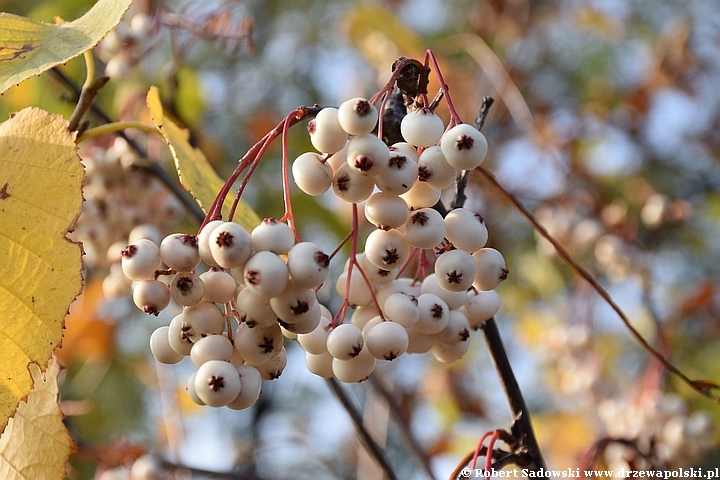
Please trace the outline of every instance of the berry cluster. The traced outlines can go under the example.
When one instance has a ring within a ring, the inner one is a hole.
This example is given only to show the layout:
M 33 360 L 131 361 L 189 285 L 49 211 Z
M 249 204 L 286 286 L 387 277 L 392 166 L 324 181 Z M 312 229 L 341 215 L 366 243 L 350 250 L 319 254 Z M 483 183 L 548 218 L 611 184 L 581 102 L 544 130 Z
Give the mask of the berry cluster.
M 306 352 L 307 369 L 322 377 L 355 383 L 367 379 L 378 361 L 391 361 L 406 353 L 431 353 L 439 362 L 452 363 L 468 353 L 470 334 L 498 312 L 500 302 L 495 287 L 509 275 L 501 252 L 486 246 L 489 234 L 482 215 L 460 207 L 444 215 L 437 207 L 442 190 L 451 186 L 462 171 L 479 167 L 487 152 L 487 141 L 476 127 L 458 122 L 449 128 L 431 109 L 422 106 L 404 117 L 400 126 L 405 141 L 388 147 L 377 131 L 379 112 L 371 101 L 355 97 L 334 108 L 321 108 L 307 126 L 311 141 L 318 151 L 302 154 L 290 165 L 284 160 L 286 213 L 282 220 L 266 219 L 250 232 L 236 222 L 219 220 L 218 211 L 212 211 L 197 235 L 171 234 L 158 243 L 140 238 L 122 250 L 122 270 L 134 283 L 133 299 L 138 308 L 155 316 L 173 301 L 184 308 L 168 325 L 158 328 L 151 337 L 151 349 L 158 362 L 173 364 L 188 356 L 198 369 L 188 380 L 187 389 L 192 400 L 201 405 L 247 408 L 259 398 L 262 382 L 279 377 L 287 362 L 283 338 L 295 339 Z M 316 292 L 328 279 L 330 256 L 314 243 L 301 241 L 288 202 L 287 170 L 303 193 L 316 196 L 331 190 L 341 200 L 353 205 L 353 227 L 346 240 L 351 240 L 351 255 L 335 284 L 344 301 L 335 316 L 317 300 Z M 365 216 L 377 228 L 366 237 L 362 254 L 359 249 L 358 204 L 364 202 Z

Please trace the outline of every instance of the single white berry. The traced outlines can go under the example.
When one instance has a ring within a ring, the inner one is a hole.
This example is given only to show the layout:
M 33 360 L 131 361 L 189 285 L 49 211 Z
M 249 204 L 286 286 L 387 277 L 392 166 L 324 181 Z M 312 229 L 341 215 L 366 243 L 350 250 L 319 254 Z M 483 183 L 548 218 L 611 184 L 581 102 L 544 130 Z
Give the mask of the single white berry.
M 343 148 L 347 140 L 348 133 L 343 129 L 338 120 L 338 108 L 326 107 L 321 110 L 308 124 L 308 132 L 314 148 L 323 153 L 333 153 L 337 152 Z
M 211 407 L 218 407 L 226 405 L 236 398 L 241 389 L 241 384 L 239 375 L 235 367 L 227 361 L 211 360 L 203 364 L 199 367 L 194 380 L 194 385 L 195 393 L 202 402 Z
M 417 297 L 420 314 L 418 321 L 411 327 L 420 333 L 429 334 L 436 334 L 443 330 L 447 326 L 450 311 L 446 303 L 439 296 L 429 293 L 424 293 Z
M 416 182 L 408 191 L 400 195 L 412 210 L 434 206 L 439 200 L 441 195 L 441 191 L 433 188 L 426 182 Z
M 357 97 L 345 101 L 338 107 L 338 121 L 343 129 L 350 135 L 359 135 L 368 134 L 374 130 L 378 120 L 378 113 L 376 107 L 363 98 Z
M 307 367 L 310 372 L 323 378 L 331 378 L 333 375 L 332 365 L 334 357 L 328 353 L 312 354 L 306 351 L 305 358 L 305 362 Z
M 329 272 L 329 256 L 323 252 L 321 248 L 316 244 L 311 242 L 302 242 L 293 246 L 288 253 L 287 262 L 287 266 L 290 274 L 295 284 L 303 288 L 315 288 L 321 285 L 327 279 Z
M 416 297 L 421 294 L 421 285 L 419 282 L 415 282 L 410 278 L 400 278 L 392 280 L 392 281 L 382 285 L 376 292 L 376 298 L 380 306 L 384 306 L 385 303 L 390 296 L 395 293 L 402 293 L 409 296 Z
M 435 334 L 426 334 L 418 332 L 415 328 L 412 327 L 407 329 L 408 339 L 409 339 L 407 353 L 423 354 L 429 352 L 435 342 Z
M 188 331 L 190 327 L 183 323 L 183 315 L 179 314 L 172 319 L 168 327 L 167 333 L 168 335 L 168 345 L 178 354 L 183 356 L 189 356 L 193 343 L 191 336 Z
M 316 355 L 327 352 L 327 338 L 330 332 L 326 327 L 329 325 L 331 320 L 324 317 L 323 316 L 315 329 L 308 333 L 298 335 L 297 340 L 301 347 L 307 352 Z
M 212 360 L 220 360 L 228 362 L 231 360 L 234 351 L 233 344 L 228 338 L 223 335 L 209 335 L 195 342 L 190 351 L 190 359 L 195 366 L 199 367 L 206 362 Z
M 170 292 L 173 299 L 179 304 L 185 306 L 192 306 L 198 304 L 204 297 L 206 288 L 204 283 L 200 277 L 192 273 L 178 273 L 172 277 L 170 285 Z
M 447 162 L 454 168 L 460 170 L 472 170 L 479 166 L 484 160 L 488 150 L 488 144 L 486 138 L 481 132 L 471 125 L 467 124 L 461 124 L 453 127 L 444 134 L 441 140 L 441 148 Z
M 357 269 L 353 268 L 348 286 L 348 272 L 343 272 L 338 278 L 335 285 L 337 294 L 344 298 L 347 298 L 350 306 L 355 307 L 369 304 L 373 301 L 372 296 L 373 292 L 368 284 Z
M 205 404 L 197 395 L 195 388 L 195 379 L 197 375 L 197 371 L 194 371 L 189 377 L 186 385 L 186 389 L 191 400 L 194 404 L 201 406 L 205 406 Z
M 398 267 L 404 263 L 408 256 L 410 251 L 410 247 L 403 233 L 396 229 L 384 230 L 376 229 L 368 235 L 365 245 L 365 256 L 371 263 L 380 268 L 388 270 Z
M 270 300 L 270 306 L 277 316 L 277 318 L 288 324 L 296 324 L 311 318 L 319 318 L 321 315 L 321 310 L 314 308 L 317 303 L 317 298 L 313 289 L 305 288 L 298 286 L 291 280 L 283 292 Z
M 467 341 L 460 342 L 452 346 L 445 345 L 436 341 L 430 350 L 433 356 L 440 362 L 446 364 L 453 363 L 461 359 L 469 350 L 471 342 Z
M 347 163 L 340 166 L 334 176 L 332 182 L 332 186 L 335 196 L 344 201 L 350 203 L 359 203 L 367 200 L 372 193 L 375 186 L 373 177 L 362 175 Z
M 239 224 L 232 222 L 226 222 L 213 229 L 208 240 L 209 248 L 213 258 L 218 265 L 226 269 L 238 267 L 244 265 L 250 256 L 252 244 L 250 234 Z
M 197 238 L 192 235 L 177 233 L 168 236 L 164 238 L 160 245 L 160 253 L 163 261 L 168 268 L 173 269 L 179 272 L 190 272 L 196 268 L 200 261 L 200 257 L 197 246 Z
M 404 230 L 406 238 L 409 244 L 415 247 L 423 249 L 430 249 L 439 245 L 445 237 L 445 225 L 442 215 L 437 211 L 431 208 L 421 208 L 410 213 L 409 217 Z
M 397 275 L 397 269 L 385 270 L 387 269 L 380 268 L 370 262 L 363 253 L 358 256 L 358 261 L 360 266 L 367 277 L 371 285 L 378 287 L 389 283 L 395 279 Z
M 296 184 L 305 194 L 313 196 L 319 196 L 326 192 L 332 184 L 333 172 L 331 166 L 324 161 L 322 156 L 314 152 L 307 152 L 302 154 L 293 161 L 291 168 L 293 178 Z
M 261 327 L 249 328 L 244 324 L 240 324 L 236 331 L 236 335 L 234 338 L 234 345 L 236 349 L 241 355 L 247 364 L 256 366 L 264 364 L 278 354 L 283 347 L 283 336 L 279 326 L 276 324 L 269 327 Z
M 141 239 L 148 239 L 157 245 L 159 245 L 163 238 L 158 227 L 153 224 L 140 224 L 133 228 L 128 235 L 128 244 L 132 244 Z
M 326 342 L 327 351 L 335 358 L 342 360 L 348 360 L 359 355 L 364 346 L 364 340 L 361 329 L 352 324 L 341 324 L 331 331 L 328 336 Z
M 420 147 L 428 147 L 436 144 L 441 138 L 445 130 L 445 126 L 441 118 L 428 108 L 421 108 L 408 113 L 401 121 L 401 133 L 406 142 L 412 145 Z
M 438 282 L 436 274 L 434 273 L 427 276 L 423 281 L 421 287 L 421 293 L 432 293 L 438 296 L 445 301 L 450 309 L 459 309 L 464 305 L 467 299 L 466 291 L 460 291 L 456 292 L 447 290 L 441 287 Z
M 235 368 L 240 376 L 241 387 L 240 392 L 237 397 L 227 404 L 227 407 L 234 410 L 241 410 L 251 407 L 258 399 L 262 390 L 262 378 L 260 373 L 256 367 L 248 365 L 242 365 Z
M 177 353 L 170 345 L 168 336 L 169 326 L 161 326 L 152 332 L 149 343 L 151 351 L 154 357 L 159 363 L 168 364 L 176 364 L 184 358 L 184 355 Z
M 288 268 L 286 262 L 275 253 L 270 251 L 260 251 L 251 256 L 245 263 L 244 270 L 244 282 L 247 289 L 252 291 L 258 295 L 268 298 L 274 297 L 279 295 L 286 289 L 288 282 Z
M 279 353 L 267 362 L 257 366 L 256 367 L 261 375 L 262 381 L 270 381 L 279 378 L 287 365 L 287 353 L 285 348 L 283 347 Z
M 351 316 L 351 323 L 356 326 L 362 330 L 367 324 L 371 320 L 379 316 L 380 312 L 377 308 L 374 303 L 369 303 L 369 304 L 356 307 Z
M 377 315 L 377 316 L 369 320 L 362 329 L 363 337 L 365 340 L 367 337 L 367 335 L 372 328 L 380 323 L 384 322 L 385 321 L 382 316 Z
M 421 154 L 418 161 L 418 180 L 426 183 L 434 189 L 442 190 L 449 187 L 456 181 L 457 174 L 457 170 L 448 164 L 439 146 L 432 146 L 424 150 Z
M 349 144 L 349 140 L 348 139 L 342 149 L 333 154 L 327 159 L 326 163 L 330 166 L 332 170 L 334 175 L 341 166 L 347 164 L 347 152 Z
M 446 228 L 446 238 L 457 248 L 472 253 L 484 247 L 488 239 L 488 231 L 484 219 L 479 213 L 473 212 L 464 208 L 456 208 L 448 213 L 444 220 Z
M 406 352 L 408 347 L 409 339 L 406 329 L 400 324 L 389 321 L 384 321 L 370 328 L 365 338 L 365 346 L 376 359 L 387 360 L 393 360 Z
M 208 222 L 200 231 L 197 236 L 197 242 L 198 252 L 202 261 L 206 264 L 213 267 L 219 267 L 218 263 L 214 259 L 211 252 L 209 243 L 210 239 L 210 235 L 214 229 L 224 224 L 223 220 L 213 220 L 215 221 Z
M 418 321 L 420 314 L 417 300 L 414 296 L 399 292 L 389 295 L 384 303 L 383 308 L 386 318 L 406 328 L 413 326 Z
M 380 174 L 387 169 L 389 165 L 390 153 L 386 144 L 376 136 L 371 134 L 357 136 L 350 140 L 347 153 L 347 162 L 350 167 L 359 173 L 366 176 L 375 176 Z
M 297 339 L 298 334 L 304 334 L 309 333 L 316 329 L 322 319 L 321 306 L 317 301 L 313 305 L 309 314 L 299 321 L 292 323 L 288 323 L 278 318 L 278 323 L 280 324 L 283 334 L 286 338 L 293 339 Z
M 225 320 L 222 314 L 214 303 L 201 302 L 196 305 L 183 308 L 182 319 L 182 328 L 183 335 L 187 336 L 193 343 L 208 335 L 217 335 L 222 334 L 225 329 Z
M 160 281 L 149 279 L 137 282 L 133 288 L 133 301 L 137 307 L 147 314 L 157 315 L 168 306 L 171 298 L 170 291 L 167 285 Z
M 451 310 L 448 319 L 448 323 L 444 329 L 436 335 L 436 342 L 446 346 L 452 347 L 461 342 L 468 342 L 470 338 L 470 324 L 465 314 L 460 310 Z
M 291 228 L 285 223 L 281 222 L 274 218 L 265 218 L 262 222 L 251 231 L 252 249 L 256 252 L 267 250 L 271 251 L 279 255 L 287 253 L 295 243 L 295 235 Z
M 370 196 L 365 205 L 364 210 L 365 215 L 368 221 L 377 227 L 383 229 L 400 227 L 405 224 L 409 215 L 409 210 L 407 205 L 404 200 L 397 195 L 384 192 L 377 192 Z
M 495 290 L 481 291 L 483 290 L 470 289 L 467 293 L 467 303 L 462 307 L 468 319 L 471 329 L 478 330 L 484 323 L 495 315 L 499 311 L 500 305 L 500 298 Z
M 212 269 L 199 275 L 205 286 L 205 293 L 201 301 L 213 303 L 226 303 L 230 301 L 234 298 L 237 285 L 232 275 L 227 272 L 215 269 Z
M 384 192 L 399 195 L 409 191 L 418 180 L 418 165 L 416 159 L 418 154 L 411 155 L 402 150 L 394 149 L 390 147 L 390 157 L 388 161 L 388 167 L 375 177 L 375 182 L 378 188 Z
M 471 253 L 461 250 L 450 250 L 440 255 L 435 262 L 435 273 L 438 284 L 444 289 L 453 292 L 460 292 L 465 291 L 472 286 L 476 276 L 476 265 Z
M 147 279 L 153 276 L 155 272 L 160 266 L 161 260 L 159 247 L 153 242 L 147 239 L 141 239 L 127 246 L 121 252 L 123 273 L 132 280 L 138 281 Z
M 388 148 L 393 152 L 401 153 L 412 159 L 417 163 L 419 158 L 419 154 L 417 148 L 413 146 L 406 142 L 396 142 Z
M 479 250 L 472 254 L 476 263 L 476 274 L 473 286 L 480 290 L 493 290 L 503 281 L 507 278 L 509 271 L 506 266 L 504 257 L 500 252 L 492 248 L 487 247 Z
M 333 373 L 337 379 L 345 383 L 351 383 L 362 382 L 368 378 L 375 368 L 376 360 L 367 349 L 362 349 L 358 355 L 347 360 L 342 360 L 338 358 L 333 358 L 332 363 L 332 367 Z
M 246 324 L 250 328 L 261 327 L 269 327 L 277 322 L 277 316 L 270 306 L 270 299 L 260 295 L 249 289 L 245 288 L 239 292 L 236 298 L 236 304 L 238 312 L 242 322 Z

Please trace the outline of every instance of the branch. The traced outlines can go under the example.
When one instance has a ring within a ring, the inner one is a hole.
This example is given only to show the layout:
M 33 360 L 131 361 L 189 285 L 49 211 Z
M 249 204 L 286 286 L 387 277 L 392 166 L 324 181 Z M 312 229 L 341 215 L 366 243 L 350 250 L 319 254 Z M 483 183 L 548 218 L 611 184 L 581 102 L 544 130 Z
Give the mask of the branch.
M 398 480 L 397 476 L 390 465 L 385 453 L 372 438 L 364 426 L 362 416 L 360 412 L 343 390 L 338 381 L 333 377 L 326 380 L 328 385 L 338 398 L 350 416 L 355 426 L 361 441 L 369 453 L 373 456 L 390 480 Z
M 492 173 L 480 166 L 476 169 L 492 184 L 499 190 L 506 199 L 510 201 L 517 210 L 530 221 L 536 231 L 551 243 L 559 255 L 580 277 L 584 279 L 617 314 L 635 339 L 671 373 L 675 375 L 697 392 L 720 404 L 720 398 L 712 394 L 712 390 L 720 389 L 716 383 L 703 380 L 692 380 L 670 362 L 656 349 L 650 345 L 632 325 L 630 319 L 592 275 L 577 263 L 564 248 L 535 218 L 522 204 L 515 196 L 502 187 Z
M 158 178 L 186 208 L 194 218 L 201 222 L 205 219 L 205 214 L 196 202 L 185 191 L 160 165 L 155 162 L 149 162 L 149 166 L 143 168 Z M 81 95 L 81 89 L 69 78 L 56 67 L 50 70 L 57 79 L 73 92 L 78 99 Z M 118 131 L 117 135 L 124 139 L 127 143 L 140 157 L 147 158 L 147 152 L 133 139 L 128 136 L 122 131 Z M 99 118 L 101 122 L 106 124 L 113 123 L 112 118 L 93 102 L 89 104 L 89 109 Z

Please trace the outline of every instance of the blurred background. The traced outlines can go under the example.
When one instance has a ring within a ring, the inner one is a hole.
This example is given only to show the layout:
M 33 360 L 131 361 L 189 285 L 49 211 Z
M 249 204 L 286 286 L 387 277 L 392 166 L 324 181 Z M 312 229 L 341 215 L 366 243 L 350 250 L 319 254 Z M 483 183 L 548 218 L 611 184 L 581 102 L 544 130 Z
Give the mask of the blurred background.
M 393 61 L 401 55 L 421 59 L 427 48 L 435 53 L 461 118 L 472 124 L 486 94 L 496 99 L 484 128 L 491 149 L 484 164 L 611 294 L 646 340 L 692 378 L 720 381 L 720 33 L 720 4 L 715 0 L 403 0 L 368 1 L 278 0 L 135 1 L 120 26 L 95 49 L 98 69 L 112 77 L 97 102 L 113 119 L 150 120 L 144 102 L 149 86 L 158 85 L 167 112 L 192 133 L 190 139 L 225 177 L 248 148 L 298 105 L 336 105 L 353 96 L 371 97 L 388 79 Z M 157 162 L 175 176 L 168 149 L 160 140 L 129 132 L 148 152 L 142 160 L 120 140 L 108 136 L 80 148 L 88 169 L 84 210 L 74 234 L 85 245 L 86 291 L 72 308 L 59 358 L 66 367 L 61 382 L 61 404 L 79 451 L 71 457 L 70 479 L 127 478 L 134 459 L 146 452 L 167 462 L 174 478 L 379 478 L 382 474 L 358 443 L 349 416 L 323 380 L 307 372 L 302 350 L 287 340 L 289 363 L 281 378 L 265 383 L 260 401 L 247 411 L 199 408 L 188 399 L 184 387 L 193 365 L 160 366 L 151 357 L 147 341 L 153 329 L 170 321 L 173 311 L 148 319 L 133 306 L 113 255 L 136 224 L 157 224 L 162 233 L 197 231 L 198 223 L 139 162 Z M 606 468 L 718 466 L 718 406 L 663 371 L 587 283 L 577 277 L 524 217 L 478 173 L 470 176 L 467 206 L 486 217 L 491 245 L 504 253 L 511 274 L 498 290 L 503 303 L 497 319 L 549 469 L 576 468 L 589 459 Z M 483 339 L 477 335 L 469 355 L 455 365 L 442 365 L 429 356 L 405 356 L 375 370 L 408 424 L 402 426 L 368 382 L 345 388 L 385 447 L 392 466 L 401 478 L 426 478 L 422 464 L 426 460 L 435 478 L 446 478 L 486 431 L 510 427 L 509 409 Z M 328 195 L 312 199 L 295 190 L 293 202 L 302 236 L 331 251 L 350 229 L 348 210 Z M 0 100 L 1 116 L 33 104 L 69 117 L 73 107 L 67 85 L 50 72 L 8 90 Z M 244 197 L 261 218 L 283 214 L 278 141 L 254 177 Z M 44 21 L 76 19 L 93 4 L 93 0 L 0 0 L 0 10 Z M 290 132 L 290 158 L 312 149 L 303 125 Z M 77 58 L 59 69 L 78 86 L 84 81 L 84 62 Z M 426 459 L 414 455 L 406 434 L 413 435 Z M 340 304 L 336 294 L 323 299 L 331 307 Z M 448 121 L 444 103 L 437 112 Z M 430 96 L 439 88 L 433 77 Z

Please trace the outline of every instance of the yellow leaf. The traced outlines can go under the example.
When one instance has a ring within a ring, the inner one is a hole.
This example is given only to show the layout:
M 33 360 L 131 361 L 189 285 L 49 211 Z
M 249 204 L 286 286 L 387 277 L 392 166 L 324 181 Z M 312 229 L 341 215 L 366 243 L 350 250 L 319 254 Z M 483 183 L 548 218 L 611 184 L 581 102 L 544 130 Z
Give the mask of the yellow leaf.
M 224 182 L 217 174 L 201 151 L 191 146 L 188 141 L 189 133 L 164 116 L 157 88 L 153 86 L 147 94 L 147 103 L 154 122 L 159 128 L 167 142 L 172 153 L 182 186 L 191 193 L 202 209 L 206 212 L 223 186 Z M 255 212 L 241 199 L 235 212 L 234 221 L 250 230 L 259 224 L 260 220 Z M 232 190 L 227 196 L 223 208 L 223 218 L 227 219 L 230 208 L 236 192 Z
M 51 361 L 44 375 L 37 364 L 31 364 L 29 368 L 34 384 L 25 402 L 20 404 L 14 417 L 10 420 L 6 429 L 0 438 L 0 478 L 8 480 L 64 479 L 67 458 L 75 447 L 62 421 L 63 417 L 57 402 L 58 394 L 57 377 L 60 369 L 56 361 Z
M 0 93 L 33 75 L 39 74 L 57 65 L 64 63 L 96 45 L 104 36 L 118 24 L 122 16 L 131 4 L 131 0 L 100 0 L 85 15 L 74 21 L 57 25 L 38 22 L 22 17 L 0 12 Z
M 62 339 L 63 319 L 71 303 L 82 288 L 81 265 L 81 247 L 65 237 L 80 212 L 82 201 L 81 188 L 84 172 L 76 150 L 74 135 L 67 132 L 67 122 L 61 117 L 36 108 L 27 108 L 0 125 L 0 313 L 0 432 L 4 429 L 8 419 L 12 415 L 21 399 L 28 394 L 32 386 L 28 365 L 32 363 L 44 366 Z

